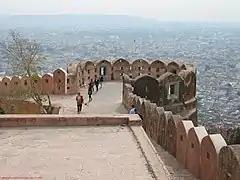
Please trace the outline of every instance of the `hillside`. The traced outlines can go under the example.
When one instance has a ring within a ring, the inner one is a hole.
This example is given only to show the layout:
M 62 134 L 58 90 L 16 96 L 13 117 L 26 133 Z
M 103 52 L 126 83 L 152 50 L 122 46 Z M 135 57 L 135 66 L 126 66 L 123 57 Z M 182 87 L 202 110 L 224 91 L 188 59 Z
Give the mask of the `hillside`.
M 160 23 L 156 20 L 152 19 L 146 19 L 138 17 L 123 15 L 17 15 L 13 16 L 8 16 L 0 17 L 0 26 L 9 28 L 16 27 L 57 27 L 62 26 L 60 27 L 69 26 L 74 26 L 90 28 L 99 27 L 119 27 L 117 28 L 126 27 L 144 27 L 155 26 L 159 24 Z

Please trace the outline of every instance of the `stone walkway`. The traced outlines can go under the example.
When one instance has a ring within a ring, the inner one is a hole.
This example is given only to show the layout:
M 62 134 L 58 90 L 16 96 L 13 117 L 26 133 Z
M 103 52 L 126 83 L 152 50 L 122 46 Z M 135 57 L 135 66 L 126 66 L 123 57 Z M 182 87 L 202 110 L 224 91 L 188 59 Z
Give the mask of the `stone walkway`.
M 127 111 L 121 103 L 122 101 L 122 83 L 120 82 L 105 82 L 104 84 L 103 82 L 103 87 L 97 92 L 93 92 L 93 101 L 87 104 L 89 105 L 84 105 L 83 108 L 82 114 L 120 114 L 127 113 Z M 60 111 L 60 114 L 76 114 L 76 100 L 75 102 L 76 95 L 69 95 L 63 96 L 53 95 L 55 96 L 51 96 L 52 102 L 54 104 L 56 104 L 62 107 Z M 88 101 L 87 88 L 83 88 L 82 87 L 81 92 L 84 97 L 86 103 Z
M 2 129 L 0 132 L 0 179 L 24 179 L 59 180 L 150 180 L 154 179 L 146 166 L 146 162 L 140 150 L 138 145 L 131 132 L 128 127 L 114 127 L 84 127 L 32 128 Z

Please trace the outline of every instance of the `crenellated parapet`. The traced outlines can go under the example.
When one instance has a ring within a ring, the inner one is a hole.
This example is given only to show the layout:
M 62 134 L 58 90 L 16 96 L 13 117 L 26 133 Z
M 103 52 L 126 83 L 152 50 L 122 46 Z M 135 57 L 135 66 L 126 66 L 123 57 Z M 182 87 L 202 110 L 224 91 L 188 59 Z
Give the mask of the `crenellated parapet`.
M 150 96 L 142 97 L 142 92 L 137 92 L 134 86 L 136 81 L 125 74 L 123 77 L 123 94 L 122 102 L 127 109 L 130 109 L 132 105 L 135 105 L 142 119 L 143 127 L 150 138 L 163 147 L 167 151 L 176 158 L 179 163 L 180 163 L 197 178 L 201 180 L 238 180 L 240 176 L 240 145 L 232 145 L 228 146 L 221 134 L 209 134 L 205 127 L 194 125 L 192 119 L 188 119 L 181 114 L 176 115 L 171 111 L 167 110 L 163 107 L 159 106 L 154 102 L 151 102 L 152 100 Z M 178 74 L 182 79 L 183 83 L 189 79 L 184 80 L 189 76 L 180 76 L 182 73 L 179 72 Z M 154 84 L 160 82 L 155 79 L 152 76 L 150 81 Z M 189 101 L 188 98 L 193 95 L 190 90 L 186 103 Z M 151 76 L 147 76 L 143 79 L 147 79 Z
M 105 81 L 118 80 L 122 79 L 123 74 L 127 74 L 131 78 L 136 78 L 142 75 L 148 75 L 155 78 L 159 78 L 159 81 L 161 81 L 160 77 L 168 72 L 172 76 L 179 74 L 185 81 L 185 85 L 195 93 L 196 89 L 195 85 L 189 82 L 196 81 L 195 74 L 195 68 L 191 65 L 187 65 L 180 62 L 176 62 L 172 61 L 168 62 L 158 60 L 150 61 L 142 59 L 138 59 L 134 61 L 128 61 L 124 59 L 118 59 L 113 61 L 105 60 L 99 60 L 95 61 L 85 60 L 79 60 L 79 62 L 69 64 L 66 72 L 63 68 L 56 69 L 53 73 L 48 73 L 38 78 L 37 83 L 36 80 L 37 79 L 31 80 L 27 76 L 21 77 L 13 76 L 15 77 L 4 77 L 0 79 L 2 90 L 1 92 L 10 93 L 13 89 L 17 90 L 22 89 L 27 89 L 31 87 L 31 83 L 37 84 L 38 89 L 44 93 L 53 94 L 76 94 L 82 86 L 84 86 L 89 83 L 90 80 L 98 77 L 103 76 Z M 187 95 L 186 93 L 186 98 L 192 99 Z
M 171 72 L 176 74 L 180 72 L 181 70 L 185 70 L 194 69 L 194 67 L 192 66 L 186 65 L 180 62 L 178 62 L 172 61 L 168 62 L 157 60 L 150 61 L 143 59 L 139 59 L 132 61 L 128 61 L 124 59 L 118 59 L 113 61 L 105 60 L 99 60 L 95 61 L 85 60 L 81 60 L 78 62 L 69 64 L 68 67 L 68 73 L 71 74 L 84 78 L 85 79 L 80 81 L 83 82 L 92 79 L 96 76 L 104 75 L 106 81 L 107 80 L 121 80 L 122 73 L 123 74 L 127 74 L 133 78 L 134 78 L 143 74 L 146 74 L 151 75 L 154 77 L 158 77 L 166 72 Z
M 68 75 L 66 71 L 64 69 L 60 68 L 56 69 L 53 73 L 49 73 L 42 75 L 44 76 L 38 75 L 33 76 L 35 77 L 22 76 L 22 77 L 18 76 L 8 77 L 7 76 L 0 79 L 0 94 L 4 96 L 5 95 L 13 95 L 25 91 L 29 90 L 33 88 L 37 91 L 38 91 L 44 94 L 67 94 L 67 79 Z
M 67 72 L 71 83 L 68 83 L 68 89 L 69 93 L 75 93 L 81 87 L 88 83 L 93 78 L 103 76 L 105 81 L 116 80 L 121 80 L 123 74 L 127 74 L 130 78 L 135 78 L 142 75 L 149 75 L 155 78 L 159 77 L 167 72 L 174 73 L 172 74 L 177 74 L 182 70 L 194 72 L 192 73 L 195 74 L 195 70 L 194 66 L 184 64 L 180 62 L 169 61 L 171 62 L 156 60 L 150 61 L 143 59 L 138 59 L 133 61 L 129 61 L 124 59 L 118 59 L 113 61 L 105 60 L 99 60 L 95 61 L 85 60 L 79 60 L 79 62 L 72 63 L 68 65 Z

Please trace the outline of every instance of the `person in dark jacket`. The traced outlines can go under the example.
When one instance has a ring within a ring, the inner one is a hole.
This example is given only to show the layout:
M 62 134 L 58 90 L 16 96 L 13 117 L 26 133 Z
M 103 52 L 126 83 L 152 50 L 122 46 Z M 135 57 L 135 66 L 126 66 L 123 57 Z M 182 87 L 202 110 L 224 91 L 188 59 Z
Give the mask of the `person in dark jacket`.
M 76 97 L 77 106 L 77 110 L 78 114 L 82 111 L 82 107 L 84 103 L 84 99 L 82 95 L 80 94 L 82 93 L 78 93 Z
M 92 101 L 92 88 L 89 87 L 88 90 L 89 102 Z
M 102 88 L 102 84 L 104 79 L 103 76 L 100 76 L 99 80 L 100 86 L 100 88 Z
M 99 79 L 97 77 L 94 82 L 95 83 L 96 91 L 98 91 L 99 87 Z

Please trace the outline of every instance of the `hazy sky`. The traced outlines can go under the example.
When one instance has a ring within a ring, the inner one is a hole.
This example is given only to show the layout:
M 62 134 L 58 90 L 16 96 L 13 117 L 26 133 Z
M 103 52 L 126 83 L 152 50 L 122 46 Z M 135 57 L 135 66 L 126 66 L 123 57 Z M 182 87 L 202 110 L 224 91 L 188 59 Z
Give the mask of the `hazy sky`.
M 240 21 L 240 0 L 0 0 L 0 14 L 52 14 L 75 13 L 80 14 L 84 13 L 93 14 L 123 14 L 154 18 L 161 20 L 201 20 L 234 21 Z

